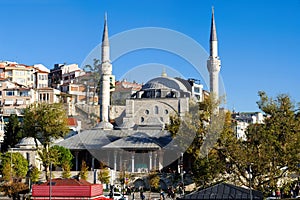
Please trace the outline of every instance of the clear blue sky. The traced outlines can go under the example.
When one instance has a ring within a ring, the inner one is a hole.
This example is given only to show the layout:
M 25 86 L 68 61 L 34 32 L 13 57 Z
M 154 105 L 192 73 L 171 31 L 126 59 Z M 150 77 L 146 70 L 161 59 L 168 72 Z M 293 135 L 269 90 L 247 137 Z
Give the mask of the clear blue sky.
M 275 96 L 281 93 L 288 93 L 296 103 L 300 101 L 300 11 L 300 0 L 218 0 L 214 1 L 210 0 L 0 0 L 1 15 L 0 22 L 0 60 L 8 60 L 30 65 L 40 63 L 51 69 L 55 63 L 76 63 L 80 65 L 92 49 L 100 43 L 102 35 L 104 13 L 108 12 L 109 32 L 110 36 L 135 28 L 150 27 L 159 27 L 171 29 L 184 34 L 195 40 L 207 50 L 209 49 L 208 44 L 211 13 L 211 6 L 214 4 L 219 44 L 219 53 L 222 63 L 221 73 L 226 91 L 228 110 L 234 107 L 238 111 L 254 111 L 258 110 L 256 103 L 258 99 L 257 92 L 264 89 L 270 96 Z M 197 78 L 184 60 L 165 52 L 146 50 L 141 52 L 132 53 L 123 56 L 113 63 L 114 69 L 113 71 L 117 78 L 121 78 L 123 73 L 136 66 L 151 63 L 159 63 L 173 68 L 185 77 Z M 138 74 L 135 80 L 141 80 L 142 76 Z

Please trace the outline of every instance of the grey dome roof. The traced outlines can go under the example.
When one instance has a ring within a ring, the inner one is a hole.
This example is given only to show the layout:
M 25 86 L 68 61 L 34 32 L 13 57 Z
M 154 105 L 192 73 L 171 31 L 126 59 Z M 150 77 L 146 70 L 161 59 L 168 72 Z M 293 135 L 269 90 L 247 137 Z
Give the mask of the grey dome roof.
M 26 138 L 22 138 L 20 142 L 15 146 L 18 147 L 22 147 L 20 146 L 25 147 L 36 147 L 35 141 L 33 137 L 24 137 Z M 37 139 L 38 146 L 41 146 L 41 142 L 38 140 Z
M 149 81 L 144 85 L 143 84 L 142 90 L 153 89 L 173 89 L 179 91 L 188 92 L 188 91 L 184 84 L 174 78 L 168 77 L 160 77 L 152 79 Z

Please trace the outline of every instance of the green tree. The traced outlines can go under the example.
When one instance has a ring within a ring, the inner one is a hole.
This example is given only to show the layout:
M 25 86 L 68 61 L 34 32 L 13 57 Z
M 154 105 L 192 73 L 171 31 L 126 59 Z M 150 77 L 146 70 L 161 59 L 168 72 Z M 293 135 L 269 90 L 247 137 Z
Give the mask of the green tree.
M 235 148 L 231 150 L 229 158 L 234 167 L 232 167 L 234 173 L 241 184 L 247 185 L 249 182 L 249 169 L 251 165 L 251 182 L 254 188 L 265 191 L 269 188 L 276 187 L 277 181 L 283 177 L 288 172 L 299 172 L 300 152 L 300 121 L 298 110 L 288 95 L 283 94 L 279 95 L 274 99 L 267 96 L 265 92 L 259 92 L 260 100 L 257 102 L 260 109 L 265 113 L 266 117 L 263 124 L 254 124 L 249 126 L 247 132 L 247 140 L 242 142 L 238 143 L 238 152 Z
M 2 152 L 6 152 L 8 150 L 9 146 L 14 147 L 23 137 L 22 131 L 21 130 L 20 123 L 16 114 L 11 114 L 8 122 L 5 126 L 4 129 L 4 141 L 2 145 Z
M 7 173 L 8 173 L 8 169 L 7 171 L 8 165 L 11 170 L 9 170 L 9 173 L 11 173 L 13 179 L 20 179 L 25 178 L 26 175 L 28 171 L 28 162 L 21 154 L 17 152 L 13 153 L 9 152 L 5 152 L 7 153 L 1 155 L 1 171 Z M 9 176 L 7 175 L 3 175 L 7 177 Z
M 62 104 L 60 103 L 49 104 L 47 103 L 40 103 L 36 104 L 32 104 L 25 109 L 24 116 L 23 126 L 24 132 L 26 136 L 35 138 L 40 140 L 45 148 L 48 149 L 51 143 L 51 139 L 57 139 L 66 135 L 69 131 L 66 112 Z M 38 146 L 36 141 L 37 148 Z
M 149 178 L 150 191 L 152 190 L 156 191 L 155 190 L 157 191 L 159 189 L 160 183 L 160 178 L 156 171 L 152 171 L 149 173 L 148 180 Z
M 81 171 L 80 171 L 79 175 L 81 179 L 86 180 L 87 180 L 88 176 L 88 166 L 87 166 L 85 161 L 82 161 Z
M 62 173 L 62 178 L 63 178 L 67 179 L 71 177 L 71 171 L 70 173 L 71 169 L 70 164 L 66 162 L 65 161 L 62 165 L 63 172 Z
M 29 137 L 33 137 L 35 139 L 36 147 L 39 148 L 38 145 L 37 140 L 41 141 L 45 149 L 40 150 L 39 154 L 45 168 L 47 181 L 48 179 L 48 174 L 50 163 L 57 165 L 59 163 L 57 159 L 58 154 L 55 154 L 55 151 L 49 152 L 50 147 L 52 139 L 57 139 L 66 135 L 69 131 L 66 112 L 62 104 L 60 103 L 49 104 L 47 103 L 38 103 L 30 105 L 26 108 L 24 113 L 23 128 L 25 136 Z
M 110 170 L 107 168 L 102 168 L 104 169 L 100 169 L 98 172 L 98 180 L 103 184 L 109 184 L 110 182 Z
M 83 70 L 89 75 L 85 77 L 87 78 L 82 78 L 81 82 L 84 82 L 87 86 L 90 91 L 92 88 L 93 96 L 93 106 L 95 103 L 95 98 L 96 94 L 99 94 L 100 86 L 100 81 L 101 67 L 101 63 L 99 59 L 94 59 L 93 65 L 85 65 L 83 69 Z M 87 99 L 87 103 L 89 100 L 90 99 Z
M 14 153 L 8 152 L 6 153 L 1 155 L 1 172 L 3 176 L 4 182 L 1 186 L 0 188 L 0 192 L 3 192 L 5 196 L 6 195 L 13 198 L 14 199 L 18 199 L 19 197 L 19 192 L 23 191 L 28 189 L 28 185 L 27 185 L 22 182 L 23 177 L 24 179 L 26 175 L 28 170 L 28 161 L 19 153 Z
M 200 186 L 205 187 L 215 182 L 224 181 L 228 181 L 228 176 L 223 176 L 226 174 L 230 174 L 231 172 L 230 164 L 228 161 L 228 157 L 230 157 L 229 153 L 229 147 L 233 149 L 238 140 L 236 138 L 232 128 L 231 116 L 231 112 L 226 112 L 222 130 L 217 141 L 206 155 L 207 156 L 200 156 L 196 157 L 193 166 L 192 170 L 194 175 L 194 180 L 196 184 Z
M 56 145 L 50 148 L 52 149 L 56 149 L 58 151 L 59 155 L 57 159 L 58 161 L 57 160 L 58 165 L 62 167 L 64 164 L 70 166 L 68 167 L 72 167 L 72 159 L 74 158 L 70 150 L 61 146 Z
M 50 165 L 55 166 L 59 165 L 60 163 L 61 162 L 57 159 L 60 157 L 60 153 L 57 149 L 53 148 L 48 149 L 44 148 L 38 151 L 38 153 L 39 157 L 42 162 L 45 169 L 45 176 L 46 180 L 49 180 L 49 173 L 48 175 Z
M 40 172 L 38 168 L 34 166 L 30 171 L 30 178 L 32 182 L 33 183 L 37 183 L 39 181 L 40 177 L 41 171 Z

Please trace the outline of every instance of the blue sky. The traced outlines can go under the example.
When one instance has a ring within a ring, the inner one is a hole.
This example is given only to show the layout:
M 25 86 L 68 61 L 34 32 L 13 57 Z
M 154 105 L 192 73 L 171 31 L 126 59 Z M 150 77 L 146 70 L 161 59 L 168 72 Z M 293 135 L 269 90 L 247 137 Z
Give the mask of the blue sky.
M 219 53 L 222 63 L 221 73 L 226 91 L 228 109 L 234 108 L 238 111 L 257 111 L 256 101 L 258 100 L 257 92 L 263 90 L 272 97 L 282 93 L 288 93 L 295 102 L 300 102 L 299 88 L 300 82 L 299 74 L 300 70 L 300 0 L 277 1 L 273 0 L 214 0 L 84 0 L 0 0 L 1 15 L 0 24 L 0 60 L 7 60 L 27 64 L 34 64 L 41 63 L 51 69 L 55 63 L 76 63 L 80 65 L 94 48 L 101 42 L 104 12 L 108 13 L 109 32 L 111 36 L 133 29 L 147 27 L 159 27 L 173 30 L 183 34 L 199 43 L 205 50 L 209 49 L 208 43 L 210 26 L 211 8 L 214 4 L 219 44 Z M 150 49 L 145 49 L 141 51 L 134 51 L 122 56 L 113 62 L 113 71 L 117 78 L 123 77 L 125 73 L 138 66 L 146 67 L 160 75 L 161 71 L 156 66 L 166 66 L 166 70 L 179 72 L 184 77 L 189 77 L 201 79 L 186 60 L 169 52 Z M 131 74 L 129 78 L 145 82 L 147 78 L 145 71 Z M 147 63 L 158 63 L 153 68 Z

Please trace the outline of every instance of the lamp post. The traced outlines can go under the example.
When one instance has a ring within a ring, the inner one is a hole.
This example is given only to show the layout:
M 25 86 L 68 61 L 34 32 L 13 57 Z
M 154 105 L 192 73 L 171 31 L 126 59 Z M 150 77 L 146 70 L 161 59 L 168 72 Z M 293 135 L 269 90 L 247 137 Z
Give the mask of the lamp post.
M 251 162 L 249 165 L 249 186 L 250 192 L 249 190 L 250 196 L 250 200 L 254 199 L 253 198 L 251 186 L 252 172 L 251 166 L 252 164 Z
M 181 175 L 182 189 L 182 197 L 184 194 L 184 179 L 183 175 L 184 177 L 183 166 L 183 153 L 184 155 L 183 151 L 181 154 L 180 163 Z
M 51 200 L 52 198 L 52 162 L 50 162 L 50 169 L 49 184 L 49 199 Z

